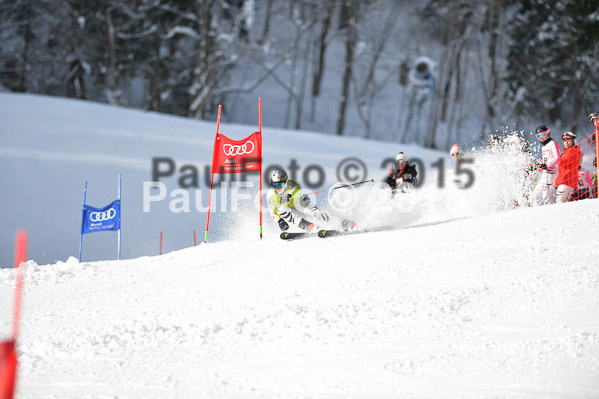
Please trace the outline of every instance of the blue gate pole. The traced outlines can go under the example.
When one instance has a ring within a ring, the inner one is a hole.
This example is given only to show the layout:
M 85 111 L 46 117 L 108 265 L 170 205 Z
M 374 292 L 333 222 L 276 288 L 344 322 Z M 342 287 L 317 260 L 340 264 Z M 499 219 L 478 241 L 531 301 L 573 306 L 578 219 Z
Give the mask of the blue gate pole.
M 87 184 L 87 180 L 85 180 L 84 187 L 83 205 L 82 214 L 82 225 L 80 233 L 79 254 L 79 262 L 81 262 L 82 254 L 82 249 L 83 233 L 83 229 L 85 221 L 85 206 L 86 200 Z

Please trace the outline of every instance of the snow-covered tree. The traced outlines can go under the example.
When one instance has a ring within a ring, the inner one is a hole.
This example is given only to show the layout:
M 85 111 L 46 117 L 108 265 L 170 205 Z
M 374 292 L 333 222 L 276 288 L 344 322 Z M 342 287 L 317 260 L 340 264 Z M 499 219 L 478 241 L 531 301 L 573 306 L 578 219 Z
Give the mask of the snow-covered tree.
M 590 102 L 592 92 L 597 90 L 599 83 L 599 76 L 596 72 L 599 67 L 599 5 L 596 0 L 562 0 L 555 2 L 547 2 L 540 0 L 525 0 L 520 3 L 510 30 L 512 43 L 508 57 L 507 80 L 513 98 L 521 94 L 519 112 L 531 114 L 541 121 L 545 119 L 552 123 L 559 121 L 575 130 L 583 107 Z

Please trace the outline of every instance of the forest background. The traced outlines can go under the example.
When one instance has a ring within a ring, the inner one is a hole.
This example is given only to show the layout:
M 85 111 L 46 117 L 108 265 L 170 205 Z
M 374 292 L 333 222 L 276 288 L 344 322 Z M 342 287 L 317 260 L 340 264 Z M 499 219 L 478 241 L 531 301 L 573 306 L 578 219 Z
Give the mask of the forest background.
M 223 105 L 224 123 L 257 124 L 257 97 L 263 98 L 263 124 L 270 126 L 421 145 L 428 148 L 448 149 L 452 142 L 470 145 L 497 131 L 518 130 L 529 133 L 541 122 L 555 129 L 585 132 L 587 114 L 599 109 L 599 0 L 520 1 L 506 0 L 401 1 L 385 0 L 102 0 L 4 0 L 0 2 L 0 83 L 5 90 L 83 99 L 214 121 L 219 103 Z M 410 76 L 419 60 L 427 59 L 436 82 L 428 97 L 418 107 L 410 90 Z

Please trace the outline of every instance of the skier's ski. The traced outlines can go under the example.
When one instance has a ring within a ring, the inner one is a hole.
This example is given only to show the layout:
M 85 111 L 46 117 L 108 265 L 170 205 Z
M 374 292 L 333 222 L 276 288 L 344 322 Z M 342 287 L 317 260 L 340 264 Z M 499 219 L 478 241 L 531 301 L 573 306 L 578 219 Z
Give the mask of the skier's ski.
M 319 230 L 318 233 L 318 237 L 323 238 L 329 237 L 341 234 L 345 232 L 338 230 Z
M 280 234 L 280 238 L 284 240 L 291 240 L 305 238 L 312 236 L 314 235 L 304 232 L 283 232 Z
M 393 226 L 384 226 L 380 227 L 367 229 L 363 229 L 341 230 L 318 230 L 318 237 L 323 238 L 335 236 L 358 234 L 370 232 L 384 231 L 393 230 Z

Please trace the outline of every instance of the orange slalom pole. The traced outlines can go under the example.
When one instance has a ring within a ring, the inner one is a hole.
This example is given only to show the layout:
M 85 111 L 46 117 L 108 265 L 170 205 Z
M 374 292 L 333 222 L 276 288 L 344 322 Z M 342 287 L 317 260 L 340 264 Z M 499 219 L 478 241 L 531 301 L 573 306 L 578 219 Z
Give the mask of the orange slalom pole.
M 211 177 L 210 191 L 209 196 L 209 200 L 207 216 L 206 227 L 205 234 L 204 243 L 207 243 L 209 226 L 210 215 L 211 205 L 212 192 L 213 188 L 214 174 L 214 170 L 212 170 Z M 221 113 L 222 105 L 219 105 L 218 112 L 216 132 L 215 141 L 219 139 L 219 128 Z M 212 165 L 214 165 L 214 159 L 215 155 L 213 150 L 213 156 Z

